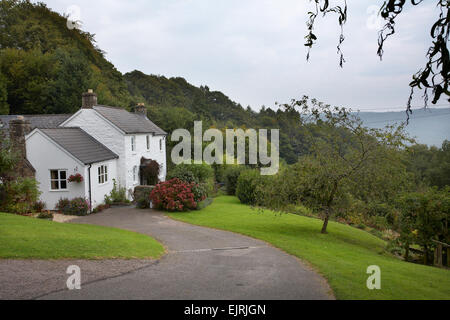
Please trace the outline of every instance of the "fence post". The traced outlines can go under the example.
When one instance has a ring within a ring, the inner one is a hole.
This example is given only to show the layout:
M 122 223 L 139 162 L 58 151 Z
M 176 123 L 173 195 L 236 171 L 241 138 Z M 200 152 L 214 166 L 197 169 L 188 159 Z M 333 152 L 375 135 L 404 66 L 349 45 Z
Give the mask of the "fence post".
M 434 260 L 434 264 L 437 266 L 442 267 L 442 248 L 443 248 L 442 244 L 438 244 L 436 248 L 435 249 Z

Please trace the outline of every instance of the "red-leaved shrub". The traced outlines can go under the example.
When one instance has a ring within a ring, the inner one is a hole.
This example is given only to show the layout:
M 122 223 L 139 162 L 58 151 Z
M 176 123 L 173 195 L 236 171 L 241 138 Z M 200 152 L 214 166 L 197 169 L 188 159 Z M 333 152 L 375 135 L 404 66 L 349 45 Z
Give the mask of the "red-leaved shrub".
M 186 183 L 177 178 L 175 178 L 168 181 L 160 183 L 154 188 L 150 195 L 150 200 L 152 201 L 154 208 L 172 211 L 184 211 L 190 209 L 196 209 L 199 202 L 204 200 L 206 196 L 197 192 L 195 192 L 198 187 L 198 185 L 194 183 Z

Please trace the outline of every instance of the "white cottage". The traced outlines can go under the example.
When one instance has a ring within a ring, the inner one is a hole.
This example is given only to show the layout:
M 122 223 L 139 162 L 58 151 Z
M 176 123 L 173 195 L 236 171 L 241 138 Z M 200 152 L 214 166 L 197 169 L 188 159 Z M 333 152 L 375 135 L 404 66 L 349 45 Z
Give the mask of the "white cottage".
M 166 133 L 147 118 L 145 105 L 139 104 L 132 113 L 120 108 L 98 105 L 96 94 L 90 90 L 82 96 L 82 108 L 73 115 L 54 115 L 24 116 L 17 121 L 17 116 L 0 116 L 0 123 L 11 132 L 25 132 L 25 148 L 23 157 L 35 169 L 35 176 L 40 185 L 41 197 L 49 209 L 54 209 L 57 202 L 60 198 L 67 198 L 84 197 L 90 201 L 93 208 L 104 202 L 104 196 L 111 192 L 114 178 L 121 187 L 126 187 L 128 199 L 132 199 L 134 188 L 141 184 L 140 167 L 143 161 L 147 159 L 156 160 L 161 166 L 159 179 L 164 181 L 166 176 Z M 68 178 L 79 173 L 83 178 L 83 183 L 68 182 Z M 24 125 L 24 129 L 14 129 L 13 126 Z M 11 136 L 12 140 L 20 140 L 20 138 Z

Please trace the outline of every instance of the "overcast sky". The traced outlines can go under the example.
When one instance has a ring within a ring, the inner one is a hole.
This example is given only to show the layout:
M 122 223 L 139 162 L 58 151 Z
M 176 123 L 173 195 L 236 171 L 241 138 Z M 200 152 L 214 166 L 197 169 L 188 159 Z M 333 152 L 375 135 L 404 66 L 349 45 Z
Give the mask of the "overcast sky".
M 339 33 L 336 16 L 317 20 L 316 34 L 320 38 L 311 53 L 311 59 L 307 63 L 304 42 L 306 31 L 307 12 L 312 9 L 310 1 L 302 0 L 139 0 L 132 1 L 99 0 L 44 0 L 48 7 L 60 13 L 74 12 L 73 7 L 78 8 L 83 30 L 95 34 L 98 46 L 108 53 L 106 57 L 123 73 L 137 69 L 145 73 L 163 75 L 167 77 L 180 76 L 196 86 L 208 85 L 211 90 L 219 90 L 245 107 L 249 104 L 255 111 L 263 105 L 274 107 L 274 102 L 287 102 L 293 98 L 299 98 L 305 94 L 331 104 L 372 111 L 403 110 L 409 94 L 409 84 L 412 75 L 426 63 L 425 54 L 431 42 L 429 31 L 438 14 L 433 0 L 415 7 L 408 4 L 407 9 L 397 20 L 397 34 L 386 43 L 384 60 L 380 62 L 376 54 L 377 46 L 377 30 L 373 6 L 382 4 L 383 0 L 349 0 L 349 18 L 345 28 L 346 39 L 343 49 L 347 62 L 343 69 L 339 68 L 336 49 Z M 418 94 L 414 106 L 422 104 Z M 440 104 L 448 104 L 442 98 Z

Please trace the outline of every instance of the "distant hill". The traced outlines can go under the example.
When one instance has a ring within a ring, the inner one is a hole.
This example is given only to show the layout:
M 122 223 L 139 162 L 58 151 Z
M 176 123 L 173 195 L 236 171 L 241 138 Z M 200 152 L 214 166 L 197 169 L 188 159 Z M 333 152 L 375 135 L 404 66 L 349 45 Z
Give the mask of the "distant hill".
M 450 108 L 428 108 L 414 110 L 410 118 L 409 124 L 406 129 L 410 136 L 416 138 L 417 142 L 421 144 L 433 145 L 441 148 L 443 140 L 450 140 Z M 388 124 L 400 123 L 406 121 L 406 115 L 404 111 L 399 112 L 360 112 L 359 115 L 366 126 L 374 128 L 381 128 Z
M 119 106 L 129 110 L 139 102 L 146 104 L 150 118 L 160 127 L 169 133 L 178 128 L 192 129 L 195 120 L 203 120 L 205 130 L 209 127 L 223 128 L 255 128 L 280 129 L 280 156 L 289 163 L 297 162 L 299 156 L 307 153 L 308 148 L 305 137 L 305 127 L 301 122 L 300 113 L 294 110 L 274 110 L 262 107 L 258 113 L 249 108 L 245 108 L 219 91 L 211 91 L 206 85 L 198 87 L 194 86 L 181 77 L 168 78 L 160 75 L 148 75 L 136 70 L 123 75 L 105 58 L 104 52 L 96 46 L 93 34 L 75 29 L 67 29 L 66 18 L 51 10 L 41 3 L 34 4 L 28 1 L 4 0 L 0 2 L 0 24 L 2 31 L 0 35 L 0 114 L 52 114 L 76 112 L 80 107 L 81 94 L 89 88 L 95 89 L 100 104 Z M 440 146 L 444 139 L 450 139 L 449 132 L 450 108 L 428 111 L 418 110 L 413 115 L 408 130 L 412 136 L 418 136 L 418 142 Z M 405 112 L 390 112 L 386 113 L 360 113 L 367 126 L 381 127 L 394 120 L 401 121 L 405 119 Z
M 22 114 L 45 113 L 70 113 L 79 109 L 81 93 L 89 88 L 94 89 L 103 103 L 126 107 L 132 103 L 126 84 L 121 73 L 104 56 L 104 52 L 95 44 L 94 35 L 75 29 L 70 30 L 67 26 L 67 19 L 59 14 L 50 10 L 42 3 L 32 3 L 28 1 L 2 0 L 0 6 L 0 113 Z

